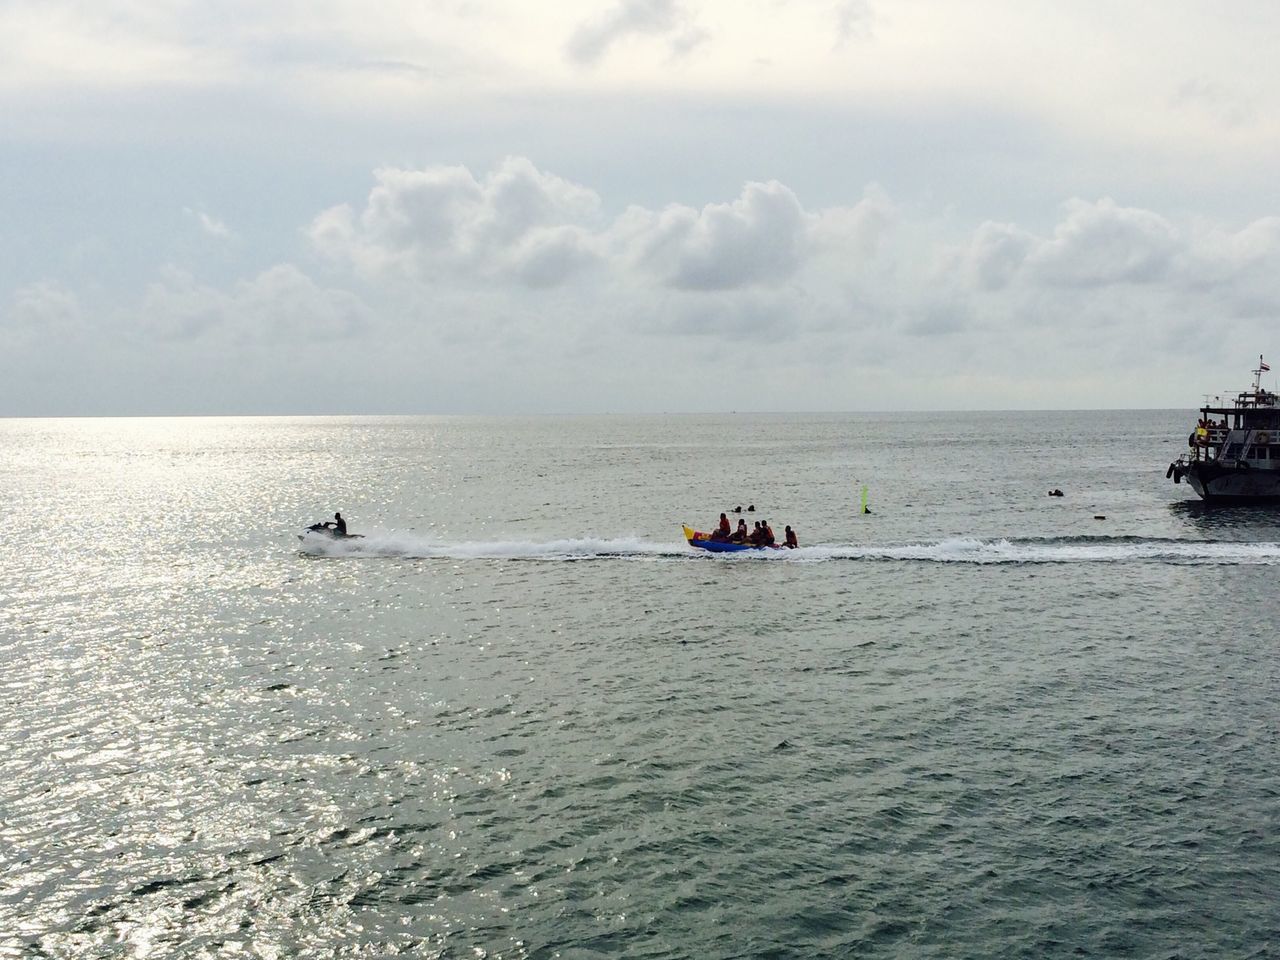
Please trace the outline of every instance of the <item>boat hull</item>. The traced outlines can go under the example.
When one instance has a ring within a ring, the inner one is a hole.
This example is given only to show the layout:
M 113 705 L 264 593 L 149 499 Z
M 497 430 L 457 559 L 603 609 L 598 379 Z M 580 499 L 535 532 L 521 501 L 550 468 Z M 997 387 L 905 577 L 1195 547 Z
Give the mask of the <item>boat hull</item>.
M 1247 504 L 1280 503 L 1280 470 L 1221 465 L 1215 462 L 1197 462 L 1187 466 L 1183 475 L 1186 481 L 1205 502 Z
M 696 531 L 684 525 L 683 529 L 685 537 L 691 547 L 717 553 L 756 552 L 772 549 L 777 549 L 777 547 L 758 546 L 723 540 L 710 539 L 710 535 Z

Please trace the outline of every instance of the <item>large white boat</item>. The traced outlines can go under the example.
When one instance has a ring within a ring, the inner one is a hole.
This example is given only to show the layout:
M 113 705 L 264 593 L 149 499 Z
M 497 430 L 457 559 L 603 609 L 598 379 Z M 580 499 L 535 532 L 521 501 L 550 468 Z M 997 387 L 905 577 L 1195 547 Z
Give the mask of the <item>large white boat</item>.
M 1246 503 L 1280 502 L 1280 396 L 1261 387 L 1261 375 L 1271 368 L 1260 355 L 1251 390 L 1242 391 L 1229 403 L 1219 399 L 1200 408 L 1200 418 L 1188 439 L 1189 451 L 1170 464 L 1166 476 L 1179 483 L 1185 480 L 1200 497 L 1209 502 Z

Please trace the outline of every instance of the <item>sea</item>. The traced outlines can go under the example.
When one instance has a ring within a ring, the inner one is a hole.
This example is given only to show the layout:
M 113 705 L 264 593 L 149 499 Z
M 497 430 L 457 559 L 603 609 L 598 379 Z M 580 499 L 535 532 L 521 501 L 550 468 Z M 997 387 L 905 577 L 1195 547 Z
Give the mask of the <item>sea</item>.
M 0 420 L 0 479 L 6 528 L 0 553 L 0 958 L 47 958 L 1245 958 L 1280 957 L 1280 510 L 1206 507 L 1165 471 L 1186 446 L 1194 410 L 1045 412 Z M 796 529 L 800 549 L 731 556 L 690 549 L 680 527 L 712 528 L 721 513 Z M 338 511 L 359 540 L 299 536 Z

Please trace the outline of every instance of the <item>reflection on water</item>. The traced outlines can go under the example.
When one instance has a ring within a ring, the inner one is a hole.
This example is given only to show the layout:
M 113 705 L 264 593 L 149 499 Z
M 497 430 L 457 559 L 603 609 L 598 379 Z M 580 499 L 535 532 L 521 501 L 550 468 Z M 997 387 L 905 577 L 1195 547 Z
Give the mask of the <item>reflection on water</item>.
M 1199 499 L 1174 501 L 1169 504 L 1170 515 L 1185 525 L 1191 534 L 1207 539 L 1216 538 L 1251 540 L 1275 540 L 1280 529 L 1280 505 L 1227 505 L 1208 503 Z
M 1280 865 L 1276 771 L 1280 766 L 1280 658 L 1272 616 L 1280 509 L 1204 507 L 1162 477 L 1185 413 L 1028 414 L 0 422 L 0 481 L 11 515 L 0 580 L 0 958 L 159 957 L 887 957 L 1266 956 L 1273 950 Z M 767 563 L 695 556 L 680 537 L 680 522 L 704 525 L 739 502 L 800 531 L 802 549 Z M 339 508 L 365 540 L 309 551 L 296 534 Z M 857 512 L 861 486 L 869 486 L 873 514 Z

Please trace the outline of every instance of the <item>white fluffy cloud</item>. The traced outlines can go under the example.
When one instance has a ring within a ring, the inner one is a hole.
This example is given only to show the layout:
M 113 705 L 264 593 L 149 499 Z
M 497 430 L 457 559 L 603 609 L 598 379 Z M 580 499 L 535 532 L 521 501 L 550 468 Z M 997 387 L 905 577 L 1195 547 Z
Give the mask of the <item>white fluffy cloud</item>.
M 1031 250 L 1037 241 L 1031 234 L 1013 224 L 986 222 L 978 227 L 970 241 L 966 260 L 971 282 L 980 289 L 993 290 L 1002 288 L 1009 284 L 1021 268 Z
M 1239 230 L 1175 221 L 1152 210 L 1122 205 L 1110 199 L 1067 201 L 1058 222 L 1043 234 L 1012 223 L 984 222 L 950 243 L 945 222 L 896 205 L 882 189 L 872 186 L 854 204 L 807 210 L 793 189 L 777 181 L 746 183 L 737 198 L 698 206 L 628 207 L 610 221 L 601 214 L 606 204 L 597 194 L 514 157 L 482 177 L 460 167 L 381 171 L 363 208 L 335 207 L 318 217 L 309 231 L 316 246 L 367 279 L 403 276 L 437 291 L 471 289 L 516 298 L 521 287 L 558 288 L 606 327 L 657 336 L 690 336 L 775 343 L 813 337 L 836 343 L 866 342 L 866 335 L 955 342 L 960 336 L 1007 337 L 1012 351 L 1020 329 L 1095 328 L 1123 320 L 1134 338 L 1155 337 L 1204 315 L 1255 316 L 1280 306 L 1280 218 L 1264 218 Z
M 1140 283 L 1157 281 L 1166 274 L 1173 258 L 1179 253 L 1182 242 L 1170 222 L 1151 211 L 1121 207 L 1108 197 L 1094 203 L 1075 200 L 1067 205 L 1067 215 L 1055 230 L 1052 237 L 1034 246 L 1025 262 L 1041 282 L 1066 286 L 1092 287 L 1122 282 Z
M 459 275 L 516 277 L 531 287 L 554 286 L 599 257 L 589 227 L 599 211 L 599 198 L 591 191 L 537 170 L 527 159 L 511 157 L 480 181 L 463 166 L 435 167 L 422 170 L 384 169 L 375 172 L 377 183 L 359 214 L 348 205 L 331 208 L 315 218 L 307 233 L 318 250 L 332 258 L 351 262 L 368 277 L 395 273 L 426 280 Z
M 1280 217 L 1264 217 L 1236 231 L 1202 223 L 1176 224 L 1154 211 L 1121 206 L 1107 197 L 1092 203 L 1075 198 L 1064 205 L 1064 216 L 1049 236 L 1038 236 L 1015 225 L 985 222 L 974 231 L 962 260 L 972 287 L 989 293 L 1009 287 L 1041 291 L 1142 287 L 1171 292 L 1189 292 L 1216 284 L 1220 295 L 1229 296 L 1233 288 L 1255 288 L 1259 282 L 1280 293 L 1276 267 L 1280 252 Z
M 623 216 L 615 228 L 622 255 L 669 287 L 687 290 L 722 290 L 754 285 L 770 286 L 796 273 L 809 251 L 809 239 L 816 219 L 805 212 L 793 191 L 776 182 L 746 184 L 740 197 L 730 203 L 708 204 L 700 210 L 676 204 L 656 213 L 634 207 Z
M 883 191 L 873 190 L 855 206 L 807 212 L 794 192 L 780 182 L 748 183 L 735 200 L 696 207 L 674 204 L 656 211 L 632 205 L 610 223 L 600 217 L 601 200 L 594 191 L 537 169 L 527 158 L 510 158 L 481 179 L 463 167 L 436 167 L 423 170 L 384 169 L 376 173 L 377 183 L 360 211 L 344 204 L 321 213 L 307 231 L 317 250 L 371 278 L 391 274 L 440 283 L 501 278 L 541 289 L 567 283 L 590 266 L 609 269 L 614 282 L 692 292 L 774 287 L 795 277 L 817 256 L 836 250 L 853 257 L 872 258 L 895 213 Z

